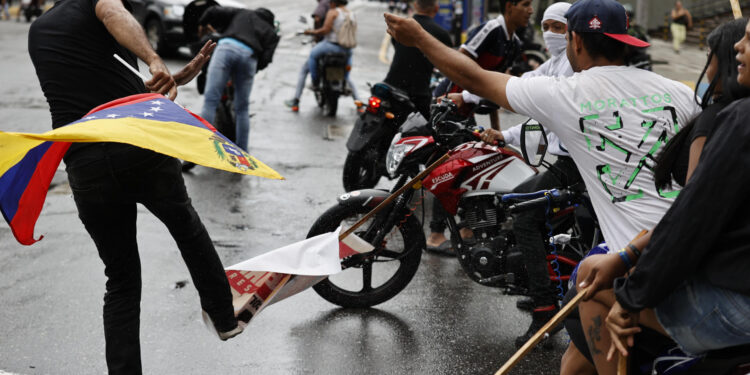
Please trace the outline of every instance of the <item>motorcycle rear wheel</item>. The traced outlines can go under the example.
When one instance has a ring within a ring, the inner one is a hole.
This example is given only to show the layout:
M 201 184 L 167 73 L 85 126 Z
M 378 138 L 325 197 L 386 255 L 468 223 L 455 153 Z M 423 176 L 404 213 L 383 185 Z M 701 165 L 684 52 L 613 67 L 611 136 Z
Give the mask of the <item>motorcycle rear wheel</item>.
M 323 111 L 325 115 L 331 117 L 335 117 L 337 112 L 338 102 L 339 97 L 338 94 L 332 93 L 328 93 L 325 98 L 324 106 L 323 107 Z
M 342 175 L 342 180 L 345 191 L 350 192 L 350 191 L 373 188 L 378 182 L 381 176 L 378 170 L 377 163 L 380 157 L 376 151 L 371 146 L 358 152 L 349 152 L 345 160 Z
M 233 104 L 231 100 L 221 101 L 217 107 L 214 124 L 217 130 L 230 140 L 236 143 L 236 122 L 234 112 Z
M 419 266 L 422 252 L 425 246 L 425 240 L 421 225 L 415 217 L 409 216 L 400 228 L 394 228 L 385 238 L 385 248 L 376 246 L 373 257 L 369 257 L 358 264 L 350 267 L 338 274 L 330 276 L 312 287 L 325 300 L 342 307 L 351 308 L 370 307 L 388 301 L 402 291 L 414 277 Z M 308 234 L 308 238 L 320 234 L 333 231 L 341 224 L 343 232 L 368 212 L 370 208 L 359 205 L 348 206 L 336 205 L 328 210 L 316 220 Z M 354 232 L 361 236 L 363 231 L 370 226 L 371 221 L 361 226 L 362 231 Z

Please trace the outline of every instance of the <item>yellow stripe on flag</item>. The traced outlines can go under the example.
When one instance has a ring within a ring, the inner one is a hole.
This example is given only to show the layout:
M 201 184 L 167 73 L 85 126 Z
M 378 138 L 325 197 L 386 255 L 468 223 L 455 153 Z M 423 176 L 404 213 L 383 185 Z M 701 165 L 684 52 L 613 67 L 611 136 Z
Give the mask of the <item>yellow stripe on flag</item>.
M 126 143 L 205 166 L 241 174 L 252 175 L 273 179 L 284 179 L 281 175 L 263 163 L 209 130 L 176 122 L 169 122 L 132 118 L 121 118 L 119 119 L 98 119 L 64 126 L 42 134 L 18 133 L 0 133 L 0 153 L 5 156 L 0 161 L 0 174 L 17 163 L 26 151 L 44 141 L 73 142 L 111 142 Z M 15 156 L 20 152 L 20 157 Z
M 16 164 L 21 161 L 28 151 L 44 142 L 43 140 L 38 140 L 21 137 L 14 133 L 6 133 L 0 132 L 0 156 L 0 176 L 1 176 Z

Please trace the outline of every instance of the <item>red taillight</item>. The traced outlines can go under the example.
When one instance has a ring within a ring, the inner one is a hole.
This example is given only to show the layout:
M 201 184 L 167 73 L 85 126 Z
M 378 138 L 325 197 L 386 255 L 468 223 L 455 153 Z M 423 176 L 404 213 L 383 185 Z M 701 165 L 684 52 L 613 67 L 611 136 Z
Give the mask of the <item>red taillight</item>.
M 367 110 L 372 113 L 377 113 L 381 105 L 381 99 L 373 96 L 369 98 Z

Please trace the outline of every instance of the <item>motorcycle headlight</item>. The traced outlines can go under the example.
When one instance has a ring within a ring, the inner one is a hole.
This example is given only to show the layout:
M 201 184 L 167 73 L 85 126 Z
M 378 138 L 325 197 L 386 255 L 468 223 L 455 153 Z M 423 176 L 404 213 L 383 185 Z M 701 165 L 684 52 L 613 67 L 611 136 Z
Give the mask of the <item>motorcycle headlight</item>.
M 396 143 L 401 139 L 400 134 L 397 134 L 393 142 L 388 151 L 386 159 L 386 171 L 391 177 L 395 177 L 395 174 L 403 159 L 405 155 L 413 149 L 416 146 L 412 144 L 400 144 Z
M 170 19 L 181 20 L 184 14 L 184 7 L 180 5 L 169 5 L 165 7 L 163 12 L 165 17 L 166 18 Z

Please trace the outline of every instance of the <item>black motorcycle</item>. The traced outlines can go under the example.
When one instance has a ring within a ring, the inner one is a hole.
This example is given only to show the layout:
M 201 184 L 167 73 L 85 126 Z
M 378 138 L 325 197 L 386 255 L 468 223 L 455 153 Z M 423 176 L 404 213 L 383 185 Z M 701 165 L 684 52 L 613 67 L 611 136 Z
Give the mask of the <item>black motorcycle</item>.
M 375 186 L 382 176 L 387 176 L 385 165 L 385 159 L 391 141 L 408 114 L 417 109 L 407 93 L 391 85 L 382 82 L 371 86 L 371 95 L 366 104 L 362 103 L 360 108 L 364 108 L 348 138 L 347 144 L 348 154 L 344 164 L 342 181 L 345 191 L 371 188 Z
M 22 0 L 21 4 L 21 8 L 19 11 L 19 20 L 20 18 L 20 13 L 23 13 L 26 22 L 30 22 L 35 17 L 41 16 L 43 12 L 41 0 L 31 0 L 27 2 Z
M 338 100 L 340 96 L 351 95 L 351 89 L 347 86 L 346 74 L 351 68 L 348 62 L 347 54 L 336 53 L 322 55 L 318 60 L 318 82 L 314 84 L 313 88 L 316 100 L 318 105 L 326 116 L 335 117 L 338 106 Z

